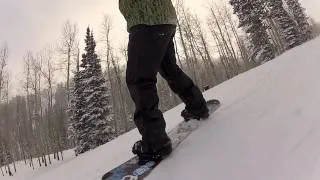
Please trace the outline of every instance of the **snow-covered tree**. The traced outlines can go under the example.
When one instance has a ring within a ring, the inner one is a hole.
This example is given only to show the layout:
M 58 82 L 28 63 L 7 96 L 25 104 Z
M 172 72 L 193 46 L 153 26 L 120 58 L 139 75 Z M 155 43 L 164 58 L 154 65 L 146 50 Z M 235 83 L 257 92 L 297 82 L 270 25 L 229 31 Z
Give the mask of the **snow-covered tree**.
M 306 14 L 305 15 L 305 10 L 301 5 L 299 1 L 300 0 L 286 0 L 287 5 L 289 9 L 289 11 L 293 16 L 299 27 L 301 35 L 301 41 L 304 42 L 312 38 L 312 29 L 308 21 L 308 18 Z
M 79 71 L 75 73 L 74 78 L 74 87 L 73 92 L 71 98 L 71 104 L 70 102 L 71 107 L 70 109 L 71 115 L 69 123 L 68 132 L 68 138 L 73 141 L 74 141 L 77 147 L 76 148 L 76 154 L 79 154 L 81 151 L 81 139 L 80 135 L 82 128 L 82 123 L 81 119 L 84 113 L 85 107 L 84 98 L 82 94 L 84 88 L 81 83 L 81 73 L 83 73 Z
M 268 34 L 266 30 L 267 29 L 262 20 L 263 10 L 259 0 L 230 0 L 230 4 L 233 6 L 234 12 L 239 18 L 239 25 L 249 36 L 250 41 L 251 45 L 250 50 L 251 48 L 251 59 L 258 63 L 262 63 L 270 60 L 274 58 L 275 54 L 273 46 L 270 41 Z
M 287 11 L 286 11 L 283 5 L 284 5 L 282 0 L 268 0 L 264 1 L 265 4 L 267 9 L 269 10 L 268 13 L 271 18 L 275 20 L 278 25 L 279 26 L 281 35 L 285 42 L 286 49 L 290 49 L 296 46 L 301 44 L 302 42 L 301 43 L 300 33 L 296 23 L 295 24 L 294 18 L 293 20 Z
M 72 127 L 75 131 L 76 147 L 76 154 L 79 154 L 95 148 L 111 140 L 113 137 L 114 130 L 108 125 L 108 121 L 111 121 L 110 110 L 110 91 L 106 85 L 102 72 L 100 62 L 95 51 L 96 44 L 92 33 L 88 27 L 85 42 L 86 43 L 85 52 L 82 56 L 82 62 L 80 66 L 83 68 L 75 76 L 74 80 L 75 86 L 73 98 L 73 107 L 74 107 L 72 119 Z
M 78 58 L 77 65 L 77 69 L 74 74 L 73 80 L 73 84 L 72 91 L 70 98 L 71 98 L 69 104 L 68 112 L 70 115 L 70 117 L 68 123 L 68 138 L 73 144 L 77 140 L 76 135 L 76 126 L 80 120 L 83 114 L 82 111 L 84 107 L 83 100 L 81 94 L 83 90 L 83 88 L 81 85 L 80 76 L 81 78 L 79 67 L 80 67 L 79 63 L 79 59 Z

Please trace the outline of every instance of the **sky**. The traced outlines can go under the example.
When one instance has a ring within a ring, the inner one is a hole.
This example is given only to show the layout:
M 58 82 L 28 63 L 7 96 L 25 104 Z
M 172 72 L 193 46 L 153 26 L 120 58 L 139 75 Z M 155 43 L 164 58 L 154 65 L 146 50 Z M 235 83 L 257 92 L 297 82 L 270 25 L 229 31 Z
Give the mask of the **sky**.
M 23 57 L 27 50 L 38 52 L 45 46 L 51 44 L 56 44 L 61 37 L 62 29 L 63 24 L 68 20 L 79 25 L 79 37 L 82 45 L 86 28 L 88 25 L 92 28 L 96 36 L 96 39 L 99 43 L 99 37 L 101 33 L 101 25 L 104 15 L 107 14 L 113 18 L 113 33 L 112 38 L 114 43 L 125 43 L 127 38 L 126 23 L 118 9 L 118 0 L 95 0 L 91 1 L 85 0 L 56 0 L 52 1 L 36 0 L 0 0 L 0 45 L 7 41 L 10 53 L 8 66 L 11 73 L 12 87 L 16 88 L 21 78 L 23 69 Z M 320 22 L 320 0 L 301 0 L 304 6 L 307 10 L 307 14 Z M 210 0 L 184 0 L 191 10 L 204 18 L 206 5 Z M 11 89 L 17 93 L 18 90 Z

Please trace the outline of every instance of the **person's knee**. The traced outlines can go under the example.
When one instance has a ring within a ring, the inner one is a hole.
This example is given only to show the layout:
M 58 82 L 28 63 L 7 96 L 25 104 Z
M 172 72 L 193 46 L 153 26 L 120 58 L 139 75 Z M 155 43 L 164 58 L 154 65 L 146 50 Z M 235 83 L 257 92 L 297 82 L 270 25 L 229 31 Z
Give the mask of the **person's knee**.
M 152 89 L 156 87 L 156 85 L 157 81 L 151 78 L 147 78 L 149 79 L 139 79 L 136 83 L 137 86 L 141 89 Z
M 182 70 L 176 65 L 164 64 L 166 65 L 162 65 L 160 73 L 161 76 L 169 82 L 170 81 L 174 81 L 176 79 L 180 79 L 181 73 L 182 75 Z
M 157 88 L 156 87 L 157 80 L 154 78 L 140 78 L 136 76 L 127 76 L 126 79 L 127 86 L 130 87 L 134 88 L 138 90 L 144 90 Z

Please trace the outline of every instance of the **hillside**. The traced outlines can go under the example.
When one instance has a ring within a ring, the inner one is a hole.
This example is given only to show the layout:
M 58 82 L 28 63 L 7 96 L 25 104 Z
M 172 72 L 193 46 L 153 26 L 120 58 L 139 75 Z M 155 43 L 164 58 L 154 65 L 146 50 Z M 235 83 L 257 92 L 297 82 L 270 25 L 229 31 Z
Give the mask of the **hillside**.
M 222 107 L 218 110 L 213 118 L 205 122 L 176 149 L 170 157 L 158 166 L 148 179 L 153 180 L 168 179 L 199 180 L 295 180 L 320 180 L 320 116 L 319 112 L 320 102 L 320 39 L 318 38 L 286 53 L 272 61 L 250 71 L 242 74 L 204 93 L 207 99 L 214 98 L 221 99 Z M 130 150 L 132 145 L 139 137 L 138 132 L 134 130 L 111 142 L 76 158 L 70 158 L 61 164 L 37 171 L 22 171 L 14 177 L 0 177 L 0 179 L 11 180 L 99 180 L 103 173 L 111 169 L 132 156 Z M 184 106 L 181 105 L 165 113 L 169 130 L 183 119 L 178 115 Z

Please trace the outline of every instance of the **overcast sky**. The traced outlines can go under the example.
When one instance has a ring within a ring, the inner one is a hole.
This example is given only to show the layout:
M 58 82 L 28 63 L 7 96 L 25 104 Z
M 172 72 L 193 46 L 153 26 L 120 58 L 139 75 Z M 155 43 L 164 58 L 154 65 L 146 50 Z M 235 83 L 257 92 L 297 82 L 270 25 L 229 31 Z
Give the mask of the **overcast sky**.
M 113 39 L 118 42 L 122 42 L 127 38 L 126 25 L 124 20 L 118 9 L 118 0 L 55 0 L 51 1 L 45 0 L 0 0 L 0 46 L 6 41 L 8 44 L 10 49 L 9 66 L 14 84 L 17 84 L 18 80 L 21 75 L 23 64 L 23 56 L 28 49 L 36 53 L 47 44 L 52 44 L 58 41 L 61 36 L 61 32 L 62 26 L 66 20 L 77 23 L 79 27 L 81 42 L 83 44 L 85 29 L 89 24 L 93 30 L 97 37 L 100 33 L 101 23 L 104 14 L 112 15 L 115 33 Z M 302 0 L 303 6 L 307 9 L 307 13 L 316 20 L 320 22 L 320 0 Z M 206 4 L 209 0 L 184 0 L 191 8 L 195 12 L 203 16 L 204 16 Z

